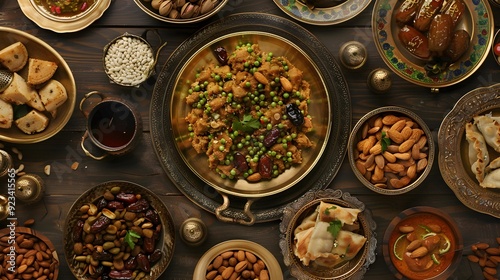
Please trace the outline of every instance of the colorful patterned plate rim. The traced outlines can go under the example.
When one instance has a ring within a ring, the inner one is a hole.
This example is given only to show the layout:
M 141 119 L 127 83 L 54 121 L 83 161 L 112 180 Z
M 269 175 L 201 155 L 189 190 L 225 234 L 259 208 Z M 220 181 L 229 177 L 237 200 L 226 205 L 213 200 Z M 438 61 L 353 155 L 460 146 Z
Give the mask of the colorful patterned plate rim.
M 426 62 L 416 58 L 409 53 L 399 41 L 397 34 L 399 29 L 393 17 L 393 13 L 399 6 L 402 1 L 394 0 L 376 0 L 374 7 L 372 19 L 372 29 L 374 37 L 374 41 L 378 51 L 385 63 L 399 76 L 408 81 L 421 86 L 432 88 L 439 88 L 449 86 L 458 83 L 462 81 L 474 73 L 481 65 L 486 58 L 493 42 L 494 24 L 493 14 L 490 6 L 487 0 L 472 0 L 464 1 L 467 7 L 456 29 L 465 29 L 471 36 L 470 48 L 458 61 L 450 65 L 448 69 L 435 77 L 428 77 L 424 68 Z
M 299 21 L 314 25 L 335 25 L 353 18 L 360 13 L 370 4 L 371 0 L 347 0 L 338 5 L 325 8 L 317 8 L 311 9 L 306 5 L 298 0 L 273 0 L 279 8 L 289 16 Z

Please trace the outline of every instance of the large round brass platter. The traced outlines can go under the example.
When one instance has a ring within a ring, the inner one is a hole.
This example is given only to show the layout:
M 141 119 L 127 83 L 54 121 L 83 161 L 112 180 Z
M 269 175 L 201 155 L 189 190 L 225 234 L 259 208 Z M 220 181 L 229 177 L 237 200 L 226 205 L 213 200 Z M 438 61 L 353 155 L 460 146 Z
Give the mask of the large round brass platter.
M 469 48 L 459 60 L 449 65 L 445 70 L 434 76 L 428 76 L 424 67 L 427 62 L 412 55 L 402 44 L 398 38 L 399 28 L 396 22 L 395 13 L 403 1 L 393 0 L 376 0 L 372 16 L 372 30 L 376 47 L 384 62 L 398 75 L 402 78 L 417 85 L 432 88 L 440 88 L 452 85 L 462 81 L 474 73 L 482 64 L 486 58 L 491 47 L 493 39 L 494 23 L 492 11 L 490 6 L 487 0 L 468 1 L 464 1 L 466 8 L 460 19 L 455 30 L 464 29 L 470 34 L 471 39 Z
M 331 181 L 339 169 L 345 154 L 350 125 L 351 110 L 349 94 L 346 82 L 334 58 L 325 47 L 310 33 L 295 23 L 279 17 L 263 14 L 246 13 L 229 16 L 208 26 L 183 43 L 171 56 L 161 71 L 154 89 L 150 109 L 152 140 L 157 155 L 165 171 L 180 190 L 201 207 L 213 212 L 222 203 L 218 192 L 236 196 L 228 211 L 229 216 L 240 216 L 244 198 L 259 198 L 254 204 L 256 222 L 280 218 L 282 207 L 308 190 L 325 188 Z M 196 69 L 211 60 L 215 59 L 211 51 L 214 46 L 223 46 L 232 51 L 240 40 L 259 44 L 260 48 L 277 56 L 285 56 L 295 65 L 304 71 L 304 78 L 310 83 L 314 93 L 311 98 L 311 111 L 316 124 L 316 131 L 311 137 L 316 144 L 315 148 L 304 153 L 303 163 L 299 166 L 288 170 L 276 178 L 263 182 L 250 184 L 244 180 L 235 181 L 222 178 L 208 168 L 207 157 L 203 155 L 197 155 L 189 143 L 183 140 L 187 134 L 187 125 L 184 120 L 188 107 L 182 97 L 187 89 L 186 81 L 193 78 Z
M 438 161 L 441 174 L 446 183 L 464 205 L 476 211 L 500 218 L 500 189 L 488 188 L 481 187 L 471 169 L 471 165 L 469 159 L 469 146 L 466 137 L 465 129 L 466 123 L 473 122 L 473 118 L 478 115 L 489 114 L 496 116 L 500 116 L 500 83 L 493 86 L 480 88 L 471 91 L 462 97 L 444 119 L 439 129 L 438 136 L 438 142 L 439 150 Z M 490 162 L 500 155 L 488 147 Z

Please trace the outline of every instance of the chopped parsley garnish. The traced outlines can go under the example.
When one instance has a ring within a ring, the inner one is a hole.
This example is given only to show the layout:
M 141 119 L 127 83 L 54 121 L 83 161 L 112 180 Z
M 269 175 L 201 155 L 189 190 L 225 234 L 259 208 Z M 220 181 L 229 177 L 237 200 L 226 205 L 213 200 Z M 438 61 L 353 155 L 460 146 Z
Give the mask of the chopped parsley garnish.
M 391 143 L 391 141 L 389 137 L 388 138 L 385 131 L 382 132 L 382 137 L 380 141 L 380 142 L 382 149 L 382 153 L 386 150 L 387 150 L 388 147 Z
M 324 210 L 324 214 L 327 215 L 331 214 L 330 213 L 330 210 L 332 210 L 336 209 L 336 206 L 332 206 L 327 208 Z
M 335 240 L 342 227 L 342 224 L 340 220 L 335 220 L 330 222 L 328 227 L 327 230 L 327 231 L 331 233 Z
M 142 237 L 135 232 L 131 230 L 128 230 L 124 238 L 124 241 L 128 244 L 131 249 L 134 249 L 135 245 L 135 242 L 137 242 L 137 239 Z
M 244 115 L 243 120 L 237 120 L 233 121 L 232 125 L 232 129 L 235 131 L 242 131 L 251 133 L 252 132 L 257 129 L 259 129 L 261 125 L 259 120 L 258 119 L 254 119 L 251 115 Z

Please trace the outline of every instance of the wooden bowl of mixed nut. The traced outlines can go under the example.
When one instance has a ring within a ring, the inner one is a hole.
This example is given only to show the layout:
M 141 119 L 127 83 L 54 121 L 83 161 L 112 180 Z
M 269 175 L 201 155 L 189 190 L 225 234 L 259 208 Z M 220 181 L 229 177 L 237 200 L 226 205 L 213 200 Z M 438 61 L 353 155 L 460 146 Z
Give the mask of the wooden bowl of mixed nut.
M 59 269 L 59 258 L 54 246 L 50 240 L 42 234 L 30 228 L 17 226 L 1 229 L 0 232 L 0 266 L 4 268 L 1 273 L 6 273 L 9 279 L 41 279 L 54 280 L 58 279 Z
M 351 133 L 348 146 L 348 155 L 351 168 L 358 179 L 367 187 L 375 192 L 387 195 L 398 195 L 409 191 L 421 184 L 430 172 L 434 159 L 435 150 L 431 132 L 423 120 L 416 114 L 405 108 L 394 106 L 389 106 L 376 109 L 363 116 L 357 123 Z
M 283 276 L 279 263 L 269 251 L 261 245 L 247 240 L 230 240 L 217 244 L 210 249 L 201 257 L 196 266 L 193 275 L 193 279 L 259 279 L 263 280 L 267 279 L 282 280 Z
M 168 266 L 173 256 L 175 232 L 172 219 L 166 207 L 158 197 L 151 191 L 139 185 L 123 181 L 110 181 L 92 188 L 83 194 L 72 206 L 65 221 L 64 238 L 66 260 L 74 276 L 78 279 L 96 279 L 100 277 L 108 277 L 112 279 L 158 279 Z
M 134 0 L 138 7 L 152 17 L 165 22 L 181 24 L 200 22 L 209 18 L 214 15 L 225 6 L 228 0 Z

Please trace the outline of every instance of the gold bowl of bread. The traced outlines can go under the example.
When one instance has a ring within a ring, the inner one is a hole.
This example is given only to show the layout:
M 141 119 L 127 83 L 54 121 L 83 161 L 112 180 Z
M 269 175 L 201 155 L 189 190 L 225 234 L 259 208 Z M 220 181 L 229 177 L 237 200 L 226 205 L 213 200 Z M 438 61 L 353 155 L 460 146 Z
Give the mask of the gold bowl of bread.
M 63 58 L 51 46 L 39 39 L 22 31 L 10 28 L 0 27 L 0 77 L 2 81 L 0 85 L 0 140 L 15 143 L 36 143 L 47 139 L 59 132 L 69 120 L 74 108 L 76 97 L 76 87 L 74 78 L 69 67 Z

